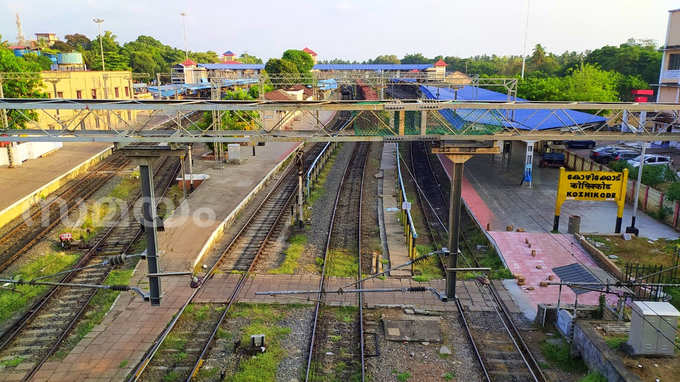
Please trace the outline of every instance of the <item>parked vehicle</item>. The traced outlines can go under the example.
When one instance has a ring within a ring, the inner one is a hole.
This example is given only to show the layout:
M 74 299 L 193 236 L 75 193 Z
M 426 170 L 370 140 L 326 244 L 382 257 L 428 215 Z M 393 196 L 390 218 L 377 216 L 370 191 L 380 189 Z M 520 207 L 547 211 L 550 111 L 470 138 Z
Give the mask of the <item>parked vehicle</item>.
M 566 144 L 568 148 L 594 148 L 596 144 L 596 142 L 591 140 L 587 140 L 583 141 L 567 141 Z
M 616 161 L 622 160 L 627 161 L 632 159 L 640 155 L 640 152 L 636 150 L 630 149 L 619 149 L 613 153 L 613 158 L 612 156 L 611 160 Z
M 590 154 L 590 158 L 595 161 L 599 163 L 607 163 L 613 159 L 614 152 L 620 149 L 613 146 L 604 146 L 593 149 Z
M 671 165 L 672 161 L 670 157 L 668 156 L 652 154 L 646 154 L 644 160 L 645 166 L 652 165 Z M 627 162 L 633 167 L 639 167 L 642 160 L 642 155 L 639 155 L 634 158 L 628 160 Z
M 564 166 L 565 162 L 565 156 L 563 153 L 553 152 L 549 152 L 543 154 L 541 161 L 539 163 L 539 167 L 559 167 Z

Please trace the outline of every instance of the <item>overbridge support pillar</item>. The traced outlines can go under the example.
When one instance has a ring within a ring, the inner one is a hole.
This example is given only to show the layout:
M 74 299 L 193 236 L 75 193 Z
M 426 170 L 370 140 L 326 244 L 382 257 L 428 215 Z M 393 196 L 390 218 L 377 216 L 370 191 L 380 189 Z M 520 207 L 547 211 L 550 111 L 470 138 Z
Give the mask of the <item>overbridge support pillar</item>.
M 448 268 L 457 268 L 458 256 L 460 252 L 459 246 L 460 246 L 459 240 L 461 220 L 462 196 L 462 184 L 464 163 L 473 156 L 469 155 L 449 155 L 447 156 L 453 163 L 453 167 L 451 175 L 451 185 L 449 215 L 449 234 L 448 247 L 449 251 L 448 264 Z M 456 295 L 456 286 L 457 276 L 455 271 L 447 270 L 447 287 L 446 294 L 449 299 L 454 299 Z
M 400 110 L 399 113 L 399 120 L 398 129 L 399 127 L 398 135 L 400 136 L 404 136 L 405 134 L 405 110 Z
M 427 110 L 422 110 L 421 112 L 420 125 L 420 135 L 423 136 L 427 135 Z
M 155 198 L 154 191 L 152 161 L 147 159 L 139 162 L 142 194 L 143 201 L 142 206 L 143 224 L 147 247 L 146 254 L 149 274 L 159 274 L 160 270 L 157 253 L 158 245 L 156 232 L 157 224 Z M 160 277 L 156 276 L 149 276 L 150 300 L 152 306 L 156 306 L 160 305 L 161 284 Z
M 527 145 L 525 159 L 524 173 L 523 178 L 521 183 L 523 184 L 526 183 L 531 189 L 532 185 L 533 167 L 534 145 L 536 141 L 530 140 L 524 141 Z

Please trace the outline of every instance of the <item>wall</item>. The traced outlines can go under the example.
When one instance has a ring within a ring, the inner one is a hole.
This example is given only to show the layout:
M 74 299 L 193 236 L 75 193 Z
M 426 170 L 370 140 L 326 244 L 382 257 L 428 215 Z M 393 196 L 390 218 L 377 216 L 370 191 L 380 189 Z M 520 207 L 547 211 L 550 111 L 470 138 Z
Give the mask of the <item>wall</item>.
M 79 90 L 82 99 L 93 99 L 93 88 L 96 93 L 96 99 L 132 99 L 133 95 L 131 72 L 123 71 L 42 71 L 41 75 L 42 83 L 42 91 L 47 94 L 49 98 L 57 98 L 61 92 L 61 98 L 70 99 L 77 99 Z M 124 127 L 135 122 L 139 111 L 93 111 L 89 112 L 77 110 L 60 110 L 58 115 L 56 110 L 40 110 L 38 114 L 38 123 L 41 128 L 50 129 L 62 129 L 57 119 L 63 122 L 70 122 L 74 117 L 78 116 L 77 120 L 69 124 L 69 128 L 106 129 L 109 124 L 113 127 Z M 52 82 L 56 81 L 56 95 Z M 87 116 L 81 124 L 80 121 L 82 116 Z M 116 88 L 119 92 L 116 97 Z M 27 128 L 34 128 L 34 125 Z
M 60 148 L 63 146 L 63 142 L 29 142 L 16 145 L 15 144 L 13 153 L 15 162 L 18 163 L 31 159 L 35 159 Z M 9 163 L 7 151 L 7 147 L 2 147 L 0 150 L 0 166 L 8 166 Z
M 640 190 L 638 204 L 639 209 L 649 214 L 656 216 L 661 208 L 664 208 L 667 213 L 663 220 L 657 219 L 679 231 L 680 231 L 680 202 L 667 199 L 664 193 L 649 186 L 642 184 Z M 565 153 L 565 167 L 577 171 L 612 171 L 607 166 L 595 162 L 566 150 L 554 150 Z M 626 199 L 627 203 L 632 204 L 634 199 L 635 191 L 635 180 L 629 179 L 627 185 Z

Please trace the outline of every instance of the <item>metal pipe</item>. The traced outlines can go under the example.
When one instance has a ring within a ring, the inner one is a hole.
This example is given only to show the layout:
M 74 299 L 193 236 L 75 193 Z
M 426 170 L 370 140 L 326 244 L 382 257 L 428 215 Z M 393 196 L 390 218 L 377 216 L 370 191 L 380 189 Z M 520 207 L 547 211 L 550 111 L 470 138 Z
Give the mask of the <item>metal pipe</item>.
M 636 181 L 634 197 L 633 209 L 631 221 L 631 226 L 626 228 L 626 233 L 633 233 L 637 235 L 639 234 L 639 229 L 635 228 L 638 203 L 641 181 L 645 159 L 646 152 L 647 142 L 643 142 L 642 147 L 640 164 L 638 168 L 637 180 Z
M 460 252 L 459 247 L 459 240 L 461 217 L 461 204 L 462 184 L 463 170 L 464 162 L 453 162 L 453 174 L 451 178 L 451 185 L 449 217 L 449 237 L 448 246 L 450 253 L 448 264 L 448 268 L 457 268 L 458 256 Z M 447 297 L 451 299 L 455 299 L 457 273 L 447 270 Z

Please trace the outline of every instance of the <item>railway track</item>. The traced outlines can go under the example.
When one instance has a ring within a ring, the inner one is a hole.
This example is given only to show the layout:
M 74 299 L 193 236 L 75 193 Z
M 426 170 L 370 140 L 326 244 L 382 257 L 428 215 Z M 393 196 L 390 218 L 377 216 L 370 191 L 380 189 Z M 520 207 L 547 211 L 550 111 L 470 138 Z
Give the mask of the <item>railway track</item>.
M 290 210 L 286 207 L 293 201 L 297 194 L 298 179 L 296 166 L 292 164 L 260 204 L 207 272 L 205 280 L 191 295 L 177 314 L 144 357 L 128 381 L 147 380 L 158 380 L 167 375 L 171 375 L 178 380 L 192 380 L 206 364 L 219 365 L 221 356 L 218 351 L 213 349 L 220 326 L 226 320 L 233 305 L 238 302 L 240 292 L 261 256 L 267 253 L 270 240 L 278 236 L 282 227 L 282 218 Z M 240 274 L 227 302 L 216 308 L 210 308 L 201 324 L 178 325 L 183 314 L 201 290 L 217 272 L 230 273 L 236 272 Z M 182 356 L 178 357 L 174 350 L 161 345 L 170 337 L 187 339 Z M 323 144 L 317 144 L 310 149 L 302 160 L 308 165 L 321 151 Z
M 491 310 L 469 310 L 456 298 L 456 303 L 460 316 L 460 320 L 486 380 L 496 382 L 522 382 L 529 381 L 542 382 L 546 380 L 537 362 L 523 339 L 508 310 L 492 283 L 477 280 L 476 284 Z M 413 142 L 411 146 L 411 167 L 417 178 L 419 202 L 425 214 L 429 229 L 434 242 L 441 242 L 443 234 L 448 235 L 448 205 L 446 195 L 433 168 L 424 142 Z M 480 267 L 474 251 L 466 238 L 466 229 L 461 229 L 461 239 L 468 256 L 463 258 L 470 266 Z M 476 224 L 469 218 L 463 220 L 464 225 Z
M 305 381 L 328 380 L 347 380 L 361 376 L 361 380 L 365 380 L 365 364 L 363 318 L 363 303 L 361 293 L 357 295 L 358 309 L 356 319 L 352 322 L 337 320 L 330 308 L 324 305 L 325 295 L 321 292 L 317 298 L 312 325 L 312 333 L 307 358 Z M 359 259 L 356 274 L 357 286 L 361 288 L 361 238 L 360 234 L 364 171 L 369 147 L 369 143 L 364 142 L 356 144 L 353 154 L 342 178 L 332 211 L 324 255 L 319 290 L 324 290 L 330 267 L 332 267 L 338 251 L 349 250 Z M 337 341 L 330 341 L 331 329 L 340 335 Z M 340 369 L 333 367 L 341 362 L 348 367 Z M 327 358 L 329 353 L 334 354 L 333 359 Z M 357 363 L 360 369 L 360 374 L 356 373 Z M 352 333 L 351 337 L 345 334 Z
M 27 212 L 16 218 L 2 229 L 0 240 L 0 272 L 5 270 L 18 258 L 25 253 L 48 234 L 61 220 L 78 207 L 131 162 L 121 153 L 114 153 L 108 158 L 98 164 L 80 179 L 73 180 L 62 187 L 54 194 L 49 196 L 45 203 L 36 204 Z
M 6 368 L 3 372 L 19 374 L 24 373 L 23 380 L 29 380 L 48 358 L 53 354 L 75 326 L 96 293 L 98 289 L 64 287 L 54 286 L 0 338 L 0 361 L 21 360 L 14 369 Z M 90 267 L 101 263 L 110 255 L 117 255 L 128 252 L 141 235 L 141 228 L 132 211 L 135 202 L 140 196 L 139 192 L 129 200 L 127 207 L 117 218 L 118 223 L 104 230 L 95 236 L 93 245 L 81 258 L 74 267 L 84 269 L 66 273 L 59 281 L 80 284 L 102 284 L 112 268 L 112 266 Z M 165 158 L 157 170 L 156 193 L 162 196 L 172 183 L 179 169 L 179 162 L 174 158 Z

